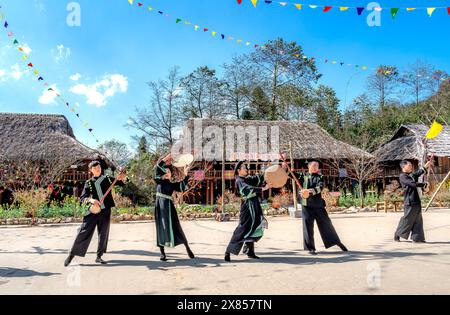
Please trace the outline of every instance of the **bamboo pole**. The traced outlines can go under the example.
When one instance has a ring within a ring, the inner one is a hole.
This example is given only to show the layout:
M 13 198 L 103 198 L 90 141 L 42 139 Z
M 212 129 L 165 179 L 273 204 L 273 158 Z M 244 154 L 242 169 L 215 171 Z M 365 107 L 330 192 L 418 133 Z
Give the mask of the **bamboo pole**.
M 297 200 L 297 187 L 295 181 L 296 180 L 295 175 L 292 171 L 290 171 L 294 178 L 292 181 L 293 197 L 295 211 L 299 210 L 297 208 L 298 205 Z M 292 151 L 292 144 L 290 140 L 289 145 L 289 152 L 291 163 L 291 169 L 294 169 L 294 163 Z
M 431 205 L 431 204 L 435 198 L 438 192 L 439 192 L 443 185 L 447 180 L 450 176 L 450 172 L 448 172 L 444 179 L 442 181 L 439 185 L 435 192 L 434 193 L 432 197 L 428 203 L 424 211 L 424 212 L 428 211 L 428 210 Z
M 225 142 L 224 142 L 222 150 L 222 200 L 221 204 L 222 210 L 222 214 L 226 213 L 225 212 L 225 158 Z

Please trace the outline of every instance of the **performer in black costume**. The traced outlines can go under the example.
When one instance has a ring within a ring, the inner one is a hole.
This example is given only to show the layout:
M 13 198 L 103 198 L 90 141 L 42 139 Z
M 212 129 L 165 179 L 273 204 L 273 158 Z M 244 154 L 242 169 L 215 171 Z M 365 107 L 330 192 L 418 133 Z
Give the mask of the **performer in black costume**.
M 423 220 L 420 196 L 417 188 L 423 187 L 427 184 L 418 182 L 419 177 L 425 173 L 427 168 L 431 167 L 431 161 L 427 162 L 424 167 L 413 173 L 413 166 L 409 161 L 403 160 L 400 164 L 402 171 L 400 175 L 400 183 L 404 191 L 404 216 L 401 218 L 394 236 L 394 241 L 400 241 L 400 238 L 408 239 L 411 235 L 412 242 L 425 242 L 425 236 L 423 226 Z
M 236 188 L 242 198 L 240 213 L 239 225 L 234 232 L 225 254 L 225 261 L 229 262 L 231 259 L 230 254 L 238 255 L 245 243 L 244 251 L 248 256 L 249 258 L 256 259 L 260 258 L 255 254 L 254 243 L 259 241 L 263 235 L 265 220 L 261 206 L 258 198 L 258 194 L 272 187 L 268 185 L 263 186 L 264 180 L 264 174 L 259 174 L 255 176 L 248 176 L 248 171 L 246 166 L 243 161 L 239 161 L 235 167 Z
M 308 173 L 299 173 L 299 181 L 303 189 L 300 193 L 301 197 L 303 227 L 304 245 L 304 249 L 313 255 L 317 255 L 314 238 L 314 222 L 317 221 L 317 225 L 324 244 L 325 248 L 329 248 L 335 245 L 339 246 L 342 251 L 349 251 L 342 243 L 331 221 L 325 208 L 326 204 L 321 195 L 324 186 L 323 177 L 319 172 L 319 164 L 316 160 L 308 164 Z
M 101 213 L 95 214 L 90 212 L 85 216 L 69 255 L 63 265 L 68 266 L 75 256 L 85 257 L 87 251 L 96 227 L 97 227 L 99 239 L 97 253 L 96 263 L 104 264 L 108 263 L 102 259 L 103 254 L 107 252 L 108 241 L 110 226 L 111 208 L 116 207 L 111 192 L 106 196 L 102 205 L 99 201 L 103 198 L 104 194 L 109 188 L 115 180 L 112 176 L 102 175 L 103 172 L 100 161 L 94 161 L 89 164 L 89 170 L 94 176 L 86 182 L 80 199 L 82 203 L 96 205 L 101 208 Z M 122 186 L 124 185 L 125 174 L 120 174 L 118 177 L 117 185 Z
M 185 168 L 185 179 L 179 182 L 171 182 L 172 176 L 172 172 L 170 167 L 172 163 L 172 158 L 169 154 L 156 165 L 155 179 L 157 186 L 156 190 L 155 217 L 157 240 L 157 245 L 160 249 L 161 254 L 160 259 L 162 261 L 166 261 L 165 247 L 174 247 L 182 244 L 185 245 L 189 258 L 194 259 L 195 257 L 189 245 L 185 235 L 182 229 L 172 197 L 173 192 L 182 192 L 187 190 L 189 177 L 187 175 L 187 168 Z

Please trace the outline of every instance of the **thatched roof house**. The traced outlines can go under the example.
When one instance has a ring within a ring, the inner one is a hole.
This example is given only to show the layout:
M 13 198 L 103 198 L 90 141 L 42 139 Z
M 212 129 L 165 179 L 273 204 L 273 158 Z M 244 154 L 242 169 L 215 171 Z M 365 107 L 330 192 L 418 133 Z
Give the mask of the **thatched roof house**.
M 297 160 L 318 159 L 345 159 L 356 155 L 370 157 L 370 154 L 353 146 L 335 139 L 317 124 L 300 121 L 266 121 L 244 120 L 204 119 L 189 119 L 186 124 L 185 131 L 190 130 L 192 144 L 193 142 L 203 137 L 203 143 L 213 139 L 206 137 L 208 128 L 215 126 L 222 130 L 224 139 L 228 137 L 228 130 L 234 131 L 234 148 L 225 148 L 228 151 L 238 152 L 238 136 L 250 128 L 257 130 L 257 136 L 253 138 L 247 136 L 246 141 L 246 152 L 249 152 L 248 148 L 251 143 L 259 142 L 266 139 L 269 153 L 273 148 L 278 152 L 277 148 L 285 153 L 291 142 L 293 158 Z M 278 137 L 275 132 L 274 137 L 278 144 L 272 143 L 272 136 L 271 132 L 272 128 L 278 128 Z M 216 156 L 218 160 L 221 160 L 220 156 Z M 196 125 L 202 128 L 195 128 Z M 209 156 L 205 159 L 211 159 Z
M 379 148 L 375 153 L 382 162 L 396 161 L 400 161 L 404 159 L 411 160 L 421 160 L 426 152 L 429 155 L 433 154 L 437 157 L 450 157 L 450 129 L 445 126 L 442 132 L 435 139 L 429 139 L 425 141 L 425 137 L 429 129 L 429 126 L 418 124 L 413 124 L 409 125 L 402 125 L 390 140 Z
M 293 171 L 306 171 L 308 161 L 317 160 L 321 161 L 321 170 L 327 184 L 332 190 L 338 186 L 342 176 L 334 163 L 328 163 L 331 161 L 350 159 L 355 156 L 367 158 L 373 157 L 372 155 L 346 143 L 336 140 L 317 124 L 299 121 L 272 121 L 205 119 L 189 119 L 186 124 L 183 137 L 177 145 L 182 142 L 187 147 L 194 150 L 184 150 L 195 154 L 199 174 L 194 170 L 192 175 L 202 182 L 195 198 L 191 202 L 213 204 L 222 193 L 223 181 L 225 185 L 224 189 L 234 191 L 234 166 L 237 160 L 249 160 L 250 173 L 260 172 L 273 161 L 279 159 L 279 153 L 284 153 L 289 158 L 290 142 L 292 145 Z M 200 170 L 206 168 L 203 164 L 211 164 L 212 169 L 204 173 Z M 272 195 L 272 190 L 263 193 L 264 198 Z M 226 154 L 224 161 L 222 151 L 224 146 Z
M 37 161 L 41 160 L 52 159 L 56 156 L 67 155 L 74 161 L 81 160 L 96 159 L 100 153 L 86 146 L 77 140 L 69 123 L 65 116 L 59 115 L 0 113 L 0 160 L 8 161 L 23 160 L 28 160 Z
M 433 183 L 438 182 L 447 174 L 450 169 L 450 129 L 446 125 L 443 130 L 435 139 L 424 140 L 430 126 L 419 124 L 412 124 L 410 125 L 402 125 L 390 140 L 384 144 L 374 153 L 383 165 L 385 170 L 384 175 L 385 178 L 397 178 L 400 173 L 399 161 L 404 160 L 409 160 L 417 167 L 425 161 L 426 156 L 434 155 L 434 162 L 433 173 L 428 180 Z

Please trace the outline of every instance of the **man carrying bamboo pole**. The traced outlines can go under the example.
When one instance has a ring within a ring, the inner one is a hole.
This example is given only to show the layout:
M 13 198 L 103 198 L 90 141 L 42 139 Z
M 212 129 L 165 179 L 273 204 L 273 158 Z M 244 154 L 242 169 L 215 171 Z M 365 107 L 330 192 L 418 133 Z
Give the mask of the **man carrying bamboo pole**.
M 395 241 L 399 242 L 400 238 L 409 239 L 410 235 L 413 242 L 418 243 L 424 243 L 425 241 L 421 204 L 418 188 L 425 186 L 427 184 L 418 182 L 419 177 L 425 173 L 427 169 L 431 167 L 432 162 L 428 161 L 423 168 L 413 172 L 413 165 L 408 161 L 404 160 L 399 163 L 402 171 L 400 175 L 400 183 L 404 191 L 404 216 L 401 218 L 394 236 Z

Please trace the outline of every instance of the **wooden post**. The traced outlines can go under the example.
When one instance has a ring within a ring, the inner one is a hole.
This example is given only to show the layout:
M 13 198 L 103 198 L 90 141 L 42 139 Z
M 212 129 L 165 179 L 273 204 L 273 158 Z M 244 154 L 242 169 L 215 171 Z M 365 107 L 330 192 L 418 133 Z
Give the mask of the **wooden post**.
M 295 211 L 299 210 L 297 208 L 298 205 L 297 202 L 297 189 L 296 184 L 294 180 L 295 179 L 292 179 L 292 183 L 293 197 Z M 291 163 L 291 169 L 294 169 L 294 162 L 292 152 L 292 144 L 293 143 L 289 142 L 289 152 Z
M 225 141 L 223 142 L 222 157 L 222 205 L 221 203 L 222 210 L 222 214 L 226 213 L 225 212 Z
M 428 210 L 436 196 L 438 192 L 439 192 L 443 185 L 447 180 L 450 176 L 450 172 L 448 172 L 444 179 L 442 181 L 439 185 L 435 192 L 434 193 L 432 197 L 428 203 L 424 211 L 426 212 Z

